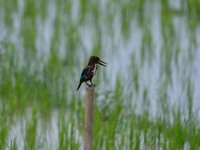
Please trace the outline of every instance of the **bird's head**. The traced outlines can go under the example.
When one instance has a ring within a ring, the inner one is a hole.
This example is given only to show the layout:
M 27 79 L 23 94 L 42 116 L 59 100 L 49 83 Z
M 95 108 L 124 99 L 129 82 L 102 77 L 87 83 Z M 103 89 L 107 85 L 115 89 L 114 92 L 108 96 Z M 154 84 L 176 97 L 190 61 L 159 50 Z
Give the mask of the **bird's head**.
M 93 56 L 91 56 L 89 60 L 89 61 L 88 65 L 93 64 L 99 64 L 106 67 L 107 63 L 102 61 L 102 60 L 99 59 L 99 57 Z

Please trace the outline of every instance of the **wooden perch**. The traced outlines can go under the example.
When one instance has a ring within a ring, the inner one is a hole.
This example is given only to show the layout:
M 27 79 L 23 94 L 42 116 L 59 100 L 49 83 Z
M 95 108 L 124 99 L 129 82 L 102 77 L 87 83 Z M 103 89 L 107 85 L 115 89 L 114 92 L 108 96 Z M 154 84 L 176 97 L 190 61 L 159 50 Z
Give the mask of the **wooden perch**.
M 88 87 L 87 85 L 86 87 L 86 100 L 85 117 L 85 122 L 84 139 L 84 150 L 92 150 L 92 138 L 93 122 L 93 117 L 94 101 L 94 86 Z

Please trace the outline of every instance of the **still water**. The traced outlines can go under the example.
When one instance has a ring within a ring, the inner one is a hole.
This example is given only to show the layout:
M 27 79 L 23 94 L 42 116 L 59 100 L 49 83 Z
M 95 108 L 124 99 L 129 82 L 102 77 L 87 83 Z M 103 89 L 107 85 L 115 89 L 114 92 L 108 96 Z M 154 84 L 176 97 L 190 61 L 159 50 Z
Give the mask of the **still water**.
M 145 10 L 143 13 L 145 21 L 143 27 L 138 20 L 140 16 L 136 13 L 130 17 L 129 26 L 130 27 L 126 37 L 124 37 L 122 24 L 124 16 L 112 4 L 109 11 L 107 2 L 104 0 L 99 1 L 99 10 L 100 12 L 98 24 L 93 25 L 93 18 L 88 15 L 88 21 L 77 28 L 77 33 L 81 44 L 76 47 L 76 52 L 74 57 L 78 58 L 76 72 L 80 74 L 79 70 L 85 66 L 86 62 L 85 58 L 89 58 L 99 40 L 101 46 L 98 50 L 102 60 L 108 63 L 108 67 L 99 71 L 99 76 L 105 74 L 107 81 L 103 84 L 98 84 L 98 88 L 102 93 L 106 90 L 114 91 L 117 78 L 120 79 L 123 86 L 123 96 L 130 101 L 131 98 L 133 107 L 137 113 L 142 113 L 141 111 L 145 104 L 144 97 L 145 90 L 147 90 L 147 97 L 152 117 L 156 115 L 159 110 L 157 110 L 162 92 L 162 88 L 167 89 L 167 104 L 172 107 L 180 107 L 183 112 L 183 116 L 187 117 L 188 111 L 188 98 L 187 93 L 188 81 L 191 85 L 193 102 L 192 110 L 200 115 L 199 109 L 200 105 L 199 99 L 200 97 L 200 71 L 199 67 L 200 63 L 200 26 L 196 27 L 195 32 L 190 31 L 188 25 L 188 20 L 187 15 L 174 15 L 172 18 L 173 37 L 171 40 L 170 31 L 163 29 L 161 15 L 162 7 L 159 1 L 150 2 L 146 2 L 144 6 Z M 35 46 L 37 57 L 41 62 L 39 66 L 36 62 L 32 62 L 31 67 L 42 71 L 49 58 L 51 50 L 51 42 L 55 32 L 56 32 L 54 23 L 58 16 L 57 11 L 58 7 L 56 1 L 50 0 L 47 4 L 46 11 L 47 16 L 43 19 L 41 14 L 37 13 L 35 24 L 37 32 Z M 11 13 L 13 25 L 9 29 L 2 19 L 6 12 L 1 9 L 0 26 L 0 42 L 6 39 L 18 47 L 15 53 L 19 64 L 19 68 L 23 66 L 26 48 L 24 47 L 22 37 L 20 37 L 20 31 L 22 27 L 25 0 L 18 0 L 17 3 L 18 8 L 15 12 Z M 65 25 L 73 23 L 77 25 L 81 15 L 80 8 L 80 1 L 74 0 L 71 6 L 70 15 L 63 14 L 61 20 Z M 68 38 L 65 32 L 67 26 L 63 26 L 59 30 L 59 42 L 57 45 L 57 51 L 61 59 L 70 51 L 69 46 Z M 47 143 L 51 143 L 51 149 L 56 148 L 58 139 L 57 112 L 55 111 L 52 116 L 51 122 L 52 124 L 52 130 L 46 135 L 47 139 Z M 25 128 L 25 121 L 20 121 L 11 128 L 9 139 L 13 139 L 17 134 L 17 142 L 20 150 L 23 148 L 23 141 L 21 137 L 25 136 L 21 130 Z M 170 0 L 169 4 L 171 8 L 176 9 L 182 8 L 180 0 L 174 1 Z M 107 15 L 111 13 L 114 19 L 108 23 Z M 69 84 L 71 85 L 78 80 L 72 79 Z M 134 80 L 134 74 L 138 74 L 138 80 Z M 166 68 L 169 68 L 169 76 L 166 75 Z M 145 36 L 151 37 L 144 43 Z M 41 130 L 40 121 L 38 121 L 39 126 L 38 133 Z M 77 130 L 77 140 L 81 139 Z M 80 93 L 84 97 L 83 89 Z M 163 36 L 164 31 L 168 36 Z M 167 57 L 168 53 L 172 57 Z M 72 91 L 71 95 L 75 94 Z M 74 89 L 77 88 L 75 84 Z M 3 54 L 3 48 L 1 51 Z M 177 49 L 179 50 L 177 54 Z

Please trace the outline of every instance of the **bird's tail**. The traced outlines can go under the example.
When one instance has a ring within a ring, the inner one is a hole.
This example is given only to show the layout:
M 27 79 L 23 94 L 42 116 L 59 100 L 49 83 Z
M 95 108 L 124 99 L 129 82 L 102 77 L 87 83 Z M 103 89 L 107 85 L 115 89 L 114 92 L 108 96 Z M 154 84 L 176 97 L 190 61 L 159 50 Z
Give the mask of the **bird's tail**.
M 77 90 L 78 91 L 82 83 L 80 80 Z

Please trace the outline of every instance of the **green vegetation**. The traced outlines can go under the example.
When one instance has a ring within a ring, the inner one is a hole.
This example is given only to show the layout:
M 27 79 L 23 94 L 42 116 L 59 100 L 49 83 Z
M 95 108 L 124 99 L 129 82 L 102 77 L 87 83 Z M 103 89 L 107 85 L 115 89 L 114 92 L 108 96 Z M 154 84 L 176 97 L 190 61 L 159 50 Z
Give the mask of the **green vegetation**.
M 23 149 L 27 150 L 52 149 L 64 150 L 69 149 L 82 149 L 83 145 L 84 123 L 84 110 L 85 106 L 83 90 L 84 86 L 76 93 L 76 89 L 81 71 L 90 55 L 98 55 L 109 64 L 106 70 L 100 68 L 94 80 L 97 84 L 95 98 L 93 140 L 93 149 L 97 150 L 130 149 L 161 149 L 165 150 L 180 149 L 189 149 L 196 150 L 200 148 L 200 120 L 197 109 L 194 94 L 195 90 L 194 73 L 196 56 L 199 50 L 196 33 L 199 26 L 200 5 L 198 0 L 192 0 L 180 1 L 179 7 L 175 7 L 167 0 L 149 2 L 142 0 L 109 1 L 75 0 L 42 1 L 26 0 L 12 0 L 7 2 L 0 1 L 0 132 L 0 150 L 8 149 L 13 150 Z M 113 70 L 117 70 L 115 80 L 109 79 Z M 127 57 L 119 57 L 123 50 Z M 119 60 L 119 64 L 112 63 L 114 59 Z M 123 64 L 124 60 L 129 60 L 128 64 Z M 16 128 L 20 125 L 20 129 Z

